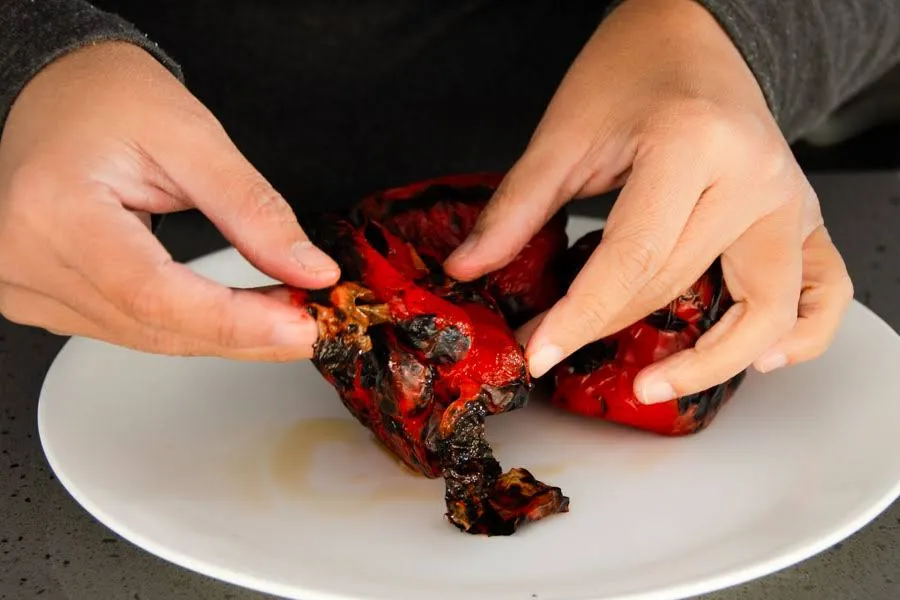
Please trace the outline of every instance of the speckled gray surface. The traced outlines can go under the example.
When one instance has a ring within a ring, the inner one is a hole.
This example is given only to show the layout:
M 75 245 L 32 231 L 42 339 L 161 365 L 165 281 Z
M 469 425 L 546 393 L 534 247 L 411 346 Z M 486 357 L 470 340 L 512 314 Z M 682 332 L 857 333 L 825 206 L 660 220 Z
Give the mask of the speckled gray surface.
M 71 499 L 50 472 L 39 443 L 36 428 L 36 403 L 43 377 L 62 342 L 51 335 L 11 325 L 0 318 L 0 598 L 14 600 L 36 598 L 50 600 L 262 600 L 270 597 L 229 586 L 165 563 L 124 541 L 93 519 Z M 812 181 L 819 192 L 832 234 L 844 254 L 857 288 L 857 296 L 896 329 L 900 329 L 900 176 L 891 173 L 815 176 Z M 705 596 L 703 600 L 893 600 L 900 598 L 900 502 L 862 530 L 830 550 L 789 569 L 731 589 Z M 185 215 L 167 222 L 162 235 L 178 258 L 185 259 L 219 246 L 220 240 L 194 215 Z

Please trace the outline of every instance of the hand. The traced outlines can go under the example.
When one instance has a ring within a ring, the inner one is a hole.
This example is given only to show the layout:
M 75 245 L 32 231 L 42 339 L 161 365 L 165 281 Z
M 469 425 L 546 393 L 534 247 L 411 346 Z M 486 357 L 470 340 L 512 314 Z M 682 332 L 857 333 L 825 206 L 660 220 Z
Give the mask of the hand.
M 828 348 L 854 292 L 843 262 L 826 231 L 816 195 L 796 163 L 751 72 L 728 37 L 709 14 L 693 0 L 627 0 L 601 25 L 564 78 L 523 156 L 508 173 L 468 239 L 446 262 L 448 273 L 467 281 L 506 264 L 547 220 L 571 199 L 593 196 L 625 184 L 608 218 L 603 241 L 558 304 L 525 327 L 530 371 L 538 377 L 581 346 L 622 329 L 668 303 L 688 287 L 721 255 L 726 284 L 737 302 L 694 347 L 647 367 L 635 380 L 635 395 L 645 403 L 660 402 L 713 387 L 753 364 L 762 372 L 812 359 Z
M 298 287 L 323 287 L 337 282 L 338 265 L 308 242 L 288 204 L 243 157 L 211 114 L 166 70 L 142 49 L 126 44 L 106 43 L 73 52 L 49 65 L 28 84 L 13 105 L 0 140 L 0 313 L 10 320 L 67 335 L 85 336 L 153 353 L 282 360 L 308 357 L 318 332 L 313 320 L 270 293 L 225 288 L 175 263 L 147 228 L 148 214 L 196 208 L 204 212 L 249 261 L 271 277 Z

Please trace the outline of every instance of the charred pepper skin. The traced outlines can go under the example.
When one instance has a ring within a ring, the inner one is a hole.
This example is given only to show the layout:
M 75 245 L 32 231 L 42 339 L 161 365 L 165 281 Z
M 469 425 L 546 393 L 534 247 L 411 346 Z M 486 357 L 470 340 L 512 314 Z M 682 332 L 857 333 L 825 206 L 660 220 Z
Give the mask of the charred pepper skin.
M 569 249 L 564 211 L 553 217 L 506 267 L 468 284 L 450 279 L 441 268 L 445 259 L 466 238 L 503 176 L 492 173 L 438 178 L 374 194 L 347 213 L 308 219 L 303 226 L 313 241 L 336 260 L 342 269 L 342 282 L 327 290 L 292 292 L 293 302 L 315 318 L 320 329 L 312 363 L 335 389 L 351 414 L 410 468 L 428 477 L 445 479 L 446 518 L 462 532 L 484 535 L 512 535 L 522 524 L 569 511 L 569 500 L 560 489 L 536 480 L 526 469 L 516 468 L 503 473 L 485 436 L 485 418 L 524 407 L 532 388 L 522 348 L 514 338 L 513 329 L 552 306 L 563 294 L 602 238 L 602 229 L 585 235 Z M 640 405 L 631 391 L 634 378 L 643 367 L 695 344 L 732 303 L 717 262 L 700 279 L 671 304 L 618 333 L 583 347 L 545 376 L 556 384 L 550 401 L 560 409 L 664 435 L 686 435 L 704 429 L 739 386 L 745 373 L 704 392 L 653 406 Z
M 484 173 L 441 177 L 378 193 L 365 198 L 355 210 L 351 218 L 357 223 L 370 219 L 376 220 L 393 233 L 410 242 L 436 272 L 441 272 L 440 266 L 470 233 L 478 217 L 502 179 L 502 174 Z M 559 299 L 562 282 L 555 262 L 569 246 L 566 231 L 567 214 L 561 210 L 535 235 L 508 265 L 485 276 L 485 286 L 498 303 L 509 325 L 515 328 L 548 309 Z
M 551 371 L 554 387 L 551 402 L 562 409 L 585 416 L 597 418 L 668 436 L 683 436 L 701 431 L 710 424 L 724 404 L 730 399 L 745 377 L 745 371 L 718 386 L 665 403 L 650 405 L 642 405 L 633 394 L 633 381 L 640 370 L 679 351 L 693 347 L 701 335 L 709 329 L 733 303 L 724 281 L 720 264 L 717 260 L 694 284 L 666 307 L 655 312 L 617 333 L 583 347 Z M 564 281 L 570 283 L 602 239 L 602 229 L 585 235 L 568 250 L 562 260 Z
M 458 241 L 439 238 L 447 221 L 418 218 L 417 210 L 464 220 L 476 216 L 491 194 L 480 190 L 459 200 L 459 187 L 470 182 L 480 189 L 485 179 L 478 179 L 423 185 L 404 198 L 396 198 L 396 207 L 383 200 L 370 200 L 349 215 L 327 215 L 305 226 L 312 240 L 342 266 L 342 282 L 327 291 L 292 290 L 292 300 L 316 318 L 320 336 L 314 347 L 313 364 L 338 392 L 345 407 L 406 465 L 428 477 L 444 477 L 447 520 L 464 532 L 483 535 L 512 535 L 522 524 L 569 511 L 569 500 L 560 489 L 536 480 L 526 469 L 513 469 L 504 474 L 485 437 L 485 418 L 524 407 L 532 387 L 523 352 L 508 321 L 510 317 L 525 318 L 556 298 L 530 294 L 531 286 L 510 287 L 510 297 L 518 299 L 503 311 L 495 296 L 520 268 L 540 280 L 540 273 L 518 258 L 504 280 L 486 278 L 466 284 L 448 278 L 439 265 Z M 547 241 L 565 246 L 564 220 L 547 228 Z M 464 237 L 468 231 L 459 226 L 457 235 Z M 458 193 L 446 195 L 448 187 Z

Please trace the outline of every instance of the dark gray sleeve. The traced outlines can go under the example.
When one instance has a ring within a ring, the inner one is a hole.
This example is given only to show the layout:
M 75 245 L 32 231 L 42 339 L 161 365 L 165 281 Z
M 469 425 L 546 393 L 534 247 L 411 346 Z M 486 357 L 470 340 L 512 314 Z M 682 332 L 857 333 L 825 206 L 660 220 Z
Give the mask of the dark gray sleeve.
M 0 133 L 10 108 L 21 90 L 32 77 L 53 60 L 73 50 L 89 44 L 105 41 L 123 41 L 132 43 L 148 51 L 178 77 L 183 78 L 179 66 L 156 45 L 129 23 L 117 16 L 100 10 L 83 0 L 0 0 Z
M 829 114 L 861 90 L 874 82 L 900 61 L 900 0 L 696 0 L 711 12 L 733 39 L 759 81 L 772 111 L 786 135 L 792 141 L 819 124 Z
M 837 108 L 900 62 L 900 0 L 695 0 L 712 14 L 733 40 L 760 84 L 770 108 L 786 137 L 792 142 L 816 126 Z

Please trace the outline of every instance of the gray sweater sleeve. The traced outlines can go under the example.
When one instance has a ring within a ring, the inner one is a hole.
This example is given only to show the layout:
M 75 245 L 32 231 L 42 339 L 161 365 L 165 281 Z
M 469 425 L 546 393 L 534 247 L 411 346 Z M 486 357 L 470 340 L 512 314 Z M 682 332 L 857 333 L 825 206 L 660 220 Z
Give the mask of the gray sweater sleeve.
M 179 66 L 154 43 L 129 23 L 117 16 L 100 10 L 83 0 L 0 0 L 0 132 L 13 102 L 27 82 L 45 66 L 66 53 L 89 44 L 105 41 L 123 41 L 135 44 L 148 51 L 178 77 L 183 78 Z
M 793 141 L 813 128 L 842 104 L 900 63 L 900 0 L 695 0 L 710 11 L 730 36 L 754 73 L 780 126 L 788 139 Z
M 788 139 L 793 141 L 817 125 L 834 110 L 900 62 L 900 0 L 694 0 L 709 10 L 731 37 L 759 82 L 771 109 Z M 144 48 L 181 78 L 179 67 L 165 53 L 130 24 L 115 15 L 98 10 L 85 0 L 0 0 L 0 132 L 12 102 L 30 78 L 56 57 L 83 45 L 106 40 L 128 41 Z M 628 0 L 612 0 L 615 5 Z

